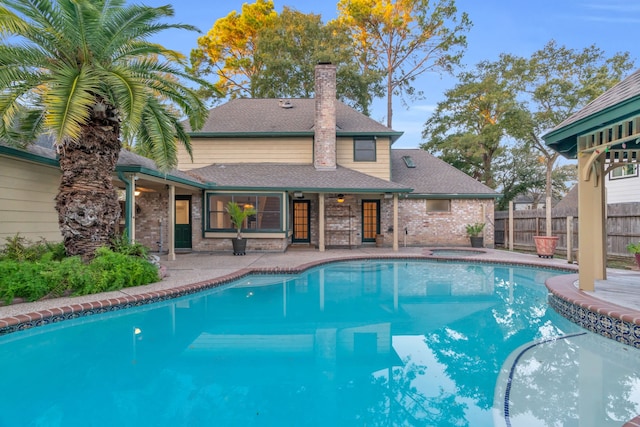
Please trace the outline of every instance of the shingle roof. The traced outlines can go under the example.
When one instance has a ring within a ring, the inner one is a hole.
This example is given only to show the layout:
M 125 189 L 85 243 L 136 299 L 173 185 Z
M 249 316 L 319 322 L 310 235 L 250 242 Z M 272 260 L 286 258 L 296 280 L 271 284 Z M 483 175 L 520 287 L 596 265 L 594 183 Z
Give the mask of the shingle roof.
M 314 129 L 315 105 L 315 99 L 296 98 L 286 100 L 290 102 L 291 108 L 281 108 L 279 99 L 235 99 L 210 110 L 209 115 L 202 129 L 191 135 L 206 134 L 263 134 L 270 133 L 279 134 L 294 133 L 311 135 Z M 336 105 L 337 135 L 363 133 L 380 135 L 387 134 L 397 138 L 402 134 L 372 119 L 341 102 L 337 101 Z
M 566 126 L 616 105 L 624 101 L 640 95 L 640 68 L 633 73 L 618 83 L 581 109 L 555 127 L 551 132 Z
M 413 194 L 445 194 L 478 195 L 498 197 L 501 195 L 490 188 L 465 174 L 461 171 L 421 149 L 392 149 L 391 154 L 392 180 L 397 183 L 414 189 Z M 415 164 L 415 168 L 408 168 L 403 158 L 409 155 Z
M 312 164 L 294 164 L 244 163 L 242 164 L 214 164 L 206 167 L 190 170 L 189 173 L 222 188 L 247 189 L 269 189 L 280 190 L 284 189 L 305 191 L 366 192 L 408 192 L 410 187 L 381 179 L 339 166 L 334 170 L 316 170 Z
M 174 169 L 165 174 L 158 169 L 154 161 L 124 149 L 121 149 L 117 165 L 119 167 L 139 167 L 147 169 L 154 172 L 159 175 L 165 175 L 168 179 L 175 178 L 190 181 L 194 181 L 194 177 L 184 172 Z M 44 159 L 57 160 L 56 152 L 51 148 L 47 148 L 48 141 L 45 137 L 44 139 L 40 139 L 35 143 L 29 145 L 23 149 L 17 149 L 0 141 L 0 145 L 14 150 L 31 154 Z

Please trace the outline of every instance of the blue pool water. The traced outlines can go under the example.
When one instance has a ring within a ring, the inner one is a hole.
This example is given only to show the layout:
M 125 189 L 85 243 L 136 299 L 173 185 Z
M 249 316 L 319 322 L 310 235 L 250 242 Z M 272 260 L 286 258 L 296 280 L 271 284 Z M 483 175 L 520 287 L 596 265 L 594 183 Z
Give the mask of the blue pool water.
M 559 316 L 548 305 L 544 279 L 562 273 L 531 268 L 484 264 L 402 260 L 342 262 L 318 267 L 299 275 L 251 275 L 231 285 L 182 298 L 137 308 L 70 320 L 0 337 L 1 426 L 527 426 L 550 426 L 587 425 L 618 427 L 640 413 L 640 351 L 592 334 Z

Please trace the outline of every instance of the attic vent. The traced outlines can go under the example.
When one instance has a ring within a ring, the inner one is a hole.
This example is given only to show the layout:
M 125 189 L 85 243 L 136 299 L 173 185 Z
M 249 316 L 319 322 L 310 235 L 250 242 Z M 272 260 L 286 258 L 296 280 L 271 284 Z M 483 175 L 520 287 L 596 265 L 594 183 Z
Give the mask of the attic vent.
M 408 168 L 414 168 L 416 167 L 414 162 L 411 156 L 403 156 L 402 158 Z
M 290 100 L 279 99 L 279 106 L 282 108 L 288 109 L 293 108 L 293 106 Z

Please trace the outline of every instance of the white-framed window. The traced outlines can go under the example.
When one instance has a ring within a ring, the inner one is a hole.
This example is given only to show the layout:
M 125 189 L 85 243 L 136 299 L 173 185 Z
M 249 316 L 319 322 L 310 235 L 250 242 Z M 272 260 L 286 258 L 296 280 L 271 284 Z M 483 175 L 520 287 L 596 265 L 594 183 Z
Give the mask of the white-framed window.
M 450 212 L 451 208 L 451 199 L 426 199 L 426 213 L 446 212 Z
M 613 168 L 610 172 L 610 179 L 617 179 L 638 176 L 638 169 L 636 164 L 627 164 L 627 165 L 620 167 Z

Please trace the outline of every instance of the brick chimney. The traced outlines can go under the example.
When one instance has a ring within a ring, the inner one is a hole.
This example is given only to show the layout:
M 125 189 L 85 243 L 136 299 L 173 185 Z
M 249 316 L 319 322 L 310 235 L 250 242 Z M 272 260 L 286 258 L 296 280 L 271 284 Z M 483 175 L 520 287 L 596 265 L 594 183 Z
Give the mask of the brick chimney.
M 336 169 L 336 66 L 330 63 L 319 63 L 315 68 L 315 113 L 314 128 L 315 132 L 314 139 L 314 167 L 318 170 L 332 170 Z

